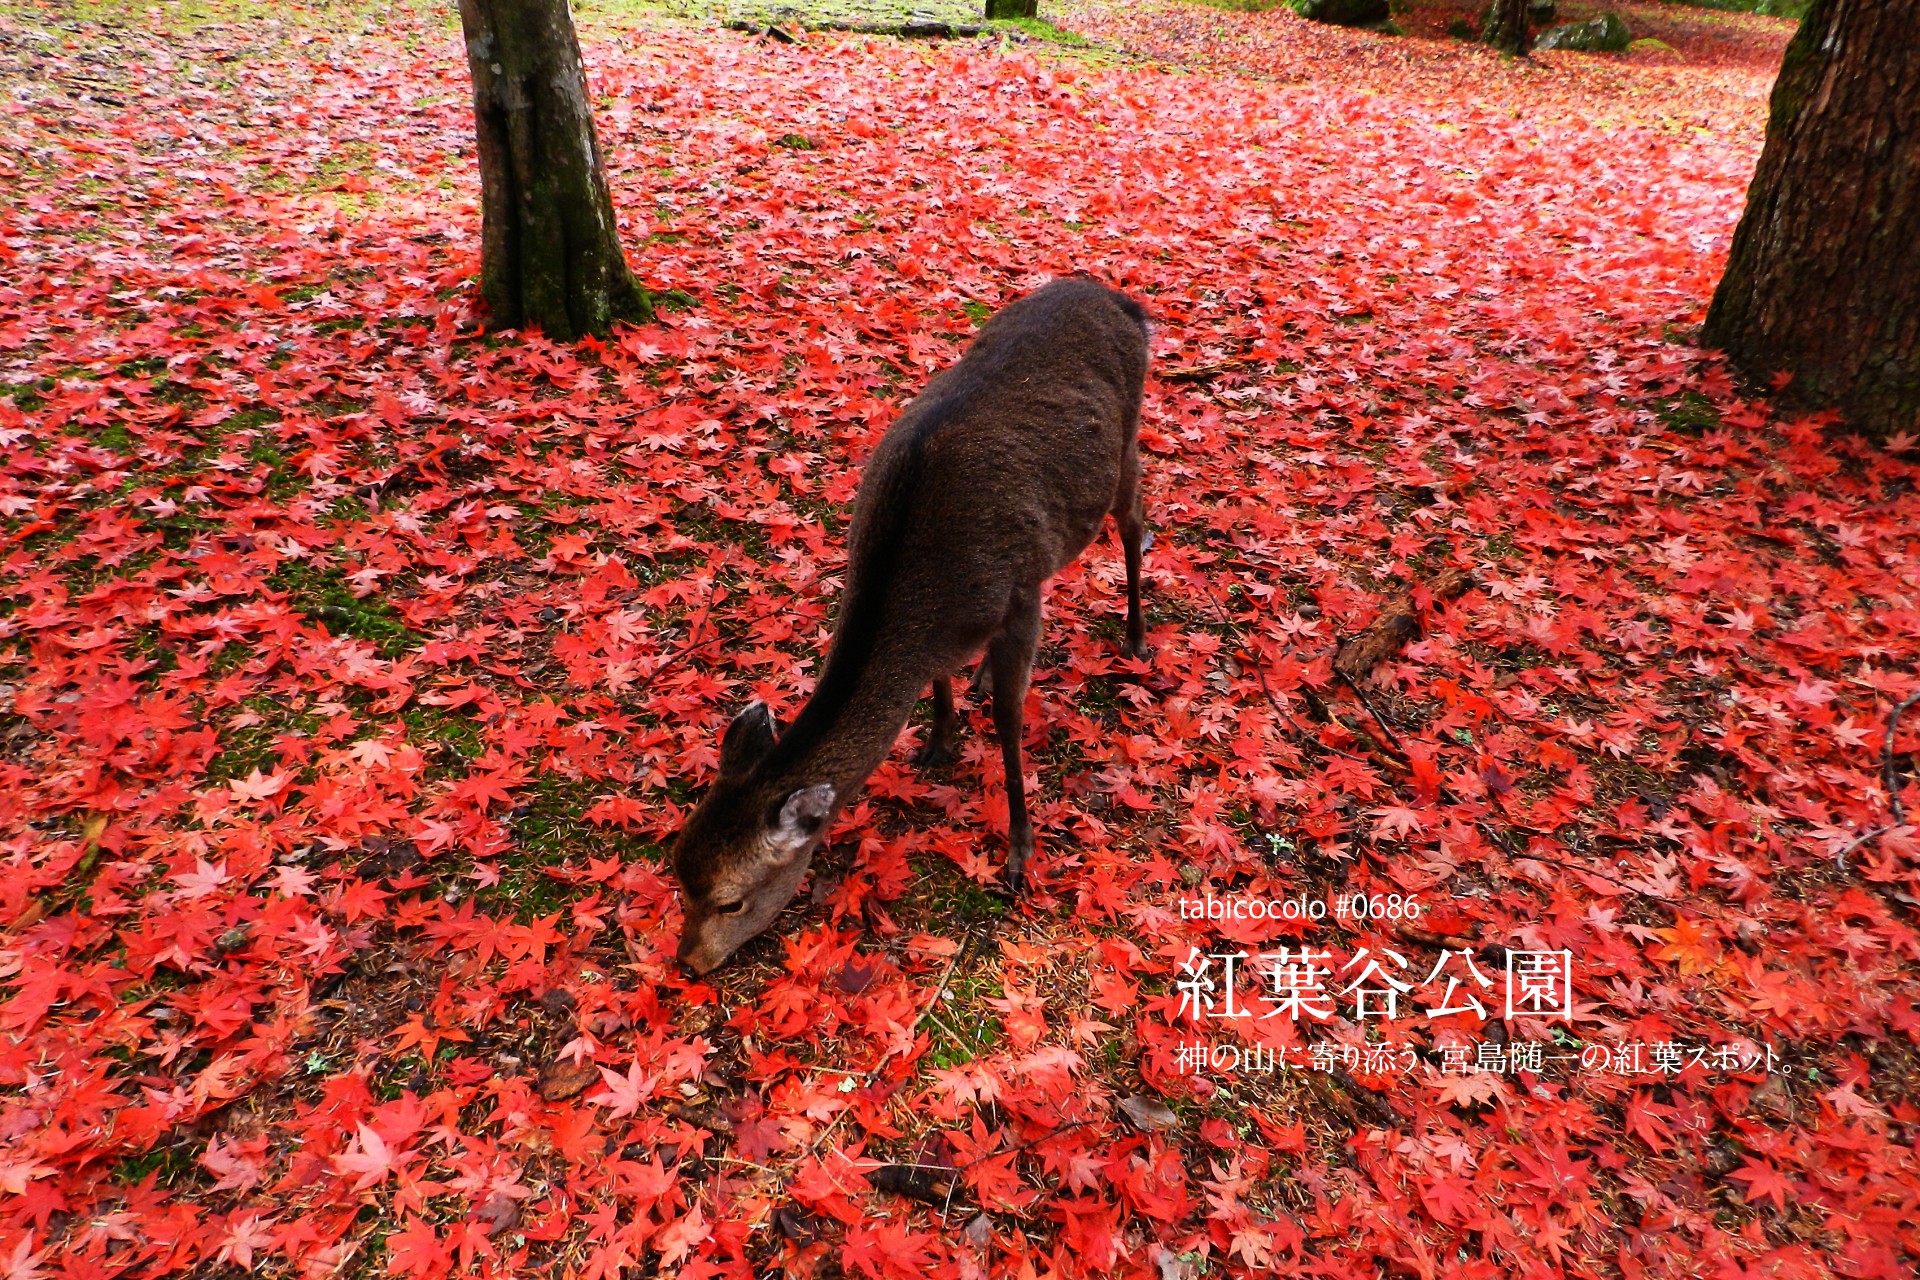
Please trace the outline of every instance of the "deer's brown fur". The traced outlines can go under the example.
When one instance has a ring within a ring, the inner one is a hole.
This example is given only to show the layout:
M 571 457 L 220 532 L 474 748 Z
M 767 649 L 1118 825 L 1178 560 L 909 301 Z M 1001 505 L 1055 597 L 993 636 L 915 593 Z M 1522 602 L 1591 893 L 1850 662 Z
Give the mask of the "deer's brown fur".
M 673 857 L 687 912 L 679 959 L 703 974 L 770 923 L 794 893 L 828 824 L 889 752 L 923 690 L 933 685 L 936 716 L 922 761 L 949 759 L 953 724 L 951 676 L 983 650 L 1005 767 L 1010 815 L 1008 883 L 1018 890 L 1033 843 L 1021 772 L 1021 709 L 1040 629 L 1040 589 L 1092 541 L 1111 512 L 1125 551 L 1128 585 L 1127 650 L 1145 655 L 1139 584 L 1144 525 L 1136 435 L 1148 355 L 1145 314 L 1133 300 L 1088 279 L 1057 280 L 1003 308 L 984 325 L 960 361 L 931 381 L 882 438 L 864 469 L 852 521 L 845 589 L 830 653 L 813 695 L 784 734 L 759 702 L 737 715 L 723 737 L 720 774 L 680 832 Z

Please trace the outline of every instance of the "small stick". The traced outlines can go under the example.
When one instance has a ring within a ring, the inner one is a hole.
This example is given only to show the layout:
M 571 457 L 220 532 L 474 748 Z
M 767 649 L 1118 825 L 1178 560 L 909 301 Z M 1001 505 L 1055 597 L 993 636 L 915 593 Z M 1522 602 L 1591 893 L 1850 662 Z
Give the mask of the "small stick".
M 634 687 L 633 695 L 648 692 L 656 680 L 676 663 L 694 653 L 706 643 L 697 640 L 700 627 L 710 624 L 710 616 L 718 588 L 720 571 L 727 566 L 728 555 L 723 555 L 721 559 L 713 564 L 707 597 L 698 616 L 690 619 L 687 642 L 663 660 Z
M 1897 704 L 1890 714 L 1884 742 L 1883 755 L 1883 778 L 1888 798 L 1888 804 L 1894 827 L 1905 825 L 1902 803 L 1899 796 L 1895 768 L 1895 741 L 1900 719 L 1909 707 L 1920 701 L 1920 692 L 1916 692 Z
M 1392 729 L 1378 710 L 1371 702 L 1360 685 L 1336 668 L 1336 674 L 1369 713 L 1384 735 L 1388 746 L 1394 754 L 1403 759 L 1407 759 L 1407 754 Z
M 950 962 L 933 996 L 922 1008 L 908 1032 L 910 1038 L 943 998 L 951 978 L 959 962 L 966 954 L 963 948 Z M 843 1107 L 807 1147 L 806 1155 L 815 1154 L 852 1107 Z M 869 1087 L 892 1056 L 891 1052 L 865 1074 L 865 1083 L 859 1087 Z
M 992 1152 L 979 1156 L 956 1168 L 955 1172 L 962 1172 L 988 1160 L 1017 1155 L 1072 1130 L 1088 1125 L 1092 1121 L 1084 1119 L 1065 1123 L 1041 1135 L 1003 1151 Z
M 1905 825 L 1903 806 L 1898 794 L 1898 781 L 1895 769 L 1895 741 L 1900 720 L 1906 710 L 1920 700 L 1920 691 L 1897 703 L 1890 714 L 1882 752 L 1883 783 L 1887 796 L 1892 822 L 1863 831 L 1834 854 L 1836 864 L 1844 866 L 1849 855 L 1854 849 L 1867 842 Z
M 1264 698 L 1278 721 L 1277 728 L 1283 729 L 1290 725 L 1291 717 L 1282 709 L 1266 678 L 1264 662 L 1240 625 L 1230 619 L 1207 590 L 1201 589 L 1198 593 L 1206 602 L 1220 625 L 1230 630 L 1245 643 L 1248 663 L 1253 668 Z M 1312 689 L 1302 685 L 1300 691 L 1315 719 L 1323 723 L 1332 723 L 1324 703 Z M 1312 738 L 1305 738 L 1303 745 L 1337 754 L 1352 760 L 1367 763 L 1364 758 Z
M 1003 1150 L 988 1152 L 959 1165 L 945 1166 L 911 1162 L 891 1163 L 881 1166 L 941 1173 L 961 1173 L 987 1161 L 1019 1154 L 1061 1135 L 1092 1123 L 1090 1118 L 1063 1123 L 1046 1133 Z
M 1507 849 L 1487 823 L 1476 823 L 1484 834 L 1494 841 L 1495 846 L 1512 859 L 1530 860 L 1584 875 L 1593 876 L 1646 899 L 1677 909 L 1673 900 L 1662 895 L 1634 886 L 1600 871 L 1545 855 Z

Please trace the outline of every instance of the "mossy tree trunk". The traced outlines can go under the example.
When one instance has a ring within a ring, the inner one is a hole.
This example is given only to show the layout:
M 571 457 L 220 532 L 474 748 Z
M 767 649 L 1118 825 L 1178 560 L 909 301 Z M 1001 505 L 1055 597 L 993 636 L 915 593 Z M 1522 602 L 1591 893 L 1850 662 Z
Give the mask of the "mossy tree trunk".
M 1032 18 L 1037 16 L 1037 0 L 985 0 L 985 18 L 996 19 Z
M 1839 408 L 1850 426 L 1877 435 L 1920 428 L 1920 0 L 1814 0 L 1788 47 L 1773 92 L 1766 140 L 1723 277 L 1708 312 L 1704 341 L 1727 352 L 1735 366 L 1758 380 L 1791 373 L 1785 394 L 1802 405 Z
M 1528 0 L 1492 0 L 1485 19 L 1480 39 L 1502 51 L 1519 56 L 1528 55 L 1531 45 L 1528 11 Z
M 483 212 L 481 288 L 493 325 L 508 329 L 537 324 L 552 339 L 564 341 L 606 333 L 614 319 L 649 317 L 650 304 L 624 259 L 589 107 L 584 70 L 567 0 L 458 0 L 474 93 Z

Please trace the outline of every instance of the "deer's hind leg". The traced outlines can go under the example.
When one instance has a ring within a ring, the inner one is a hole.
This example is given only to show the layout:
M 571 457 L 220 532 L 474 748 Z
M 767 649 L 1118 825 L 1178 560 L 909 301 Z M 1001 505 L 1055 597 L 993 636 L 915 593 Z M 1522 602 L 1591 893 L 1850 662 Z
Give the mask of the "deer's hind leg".
M 1017 592 L 1000 632 L 989 645 L 986 662 L 992 681 L 992 707 L 995 730 L 1002 750 L 1009 815 L 1009 852 L 1005 875 L 1008 888 L 1017 895 L 1024 887 L 1026 868 L 1034 849 L 1034 834 L 1025 803 L 1022 743 L 1024 702 L 1042 623 L 1038 586 Z
M 932 681 L 932 719 L 927 740 L 914 757 L 915 764 L 922 768 L 938 768 L 951 763 L 955 757 L 953 746 L 957 719 L 951 677 L 942 675 Z
M 1125 557 L 1128 599 L 1127 604 L 1126 651 L 1129 656 L 1141 659 L 1148 657 L 1141 593 L 1142 557 L 1153 541 L 1146 525 L 1137 443 L 1130 441 L 1123 457 L 1120 490 L 1113 510 Z

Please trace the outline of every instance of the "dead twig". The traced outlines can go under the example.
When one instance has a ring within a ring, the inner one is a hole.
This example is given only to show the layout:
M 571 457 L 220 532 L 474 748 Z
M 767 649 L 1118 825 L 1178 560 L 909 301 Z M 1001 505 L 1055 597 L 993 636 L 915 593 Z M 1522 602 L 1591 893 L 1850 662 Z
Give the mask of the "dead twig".
M 1638 887 L 1589 867 L 1529 851 L 1515 851 L 1508 849 L 1485 820 L 1475 824 L 1502 852 L 1512 859 L 1530 860 L 1579 874 L 1594 877 L 1651 901 L 1660 903 L 1678 912 L 1677 904 L 1670 898 Z
M 1264 698 L 1275 716 L 1279 726 L 1284 727 L 1291 723 L 1292 717 L 1281 707 L 1266 678 L 1265 665 L 1240 626 L 1227 616 L 1208 591 L 1201 589 L 1199 593 L 1221 626 L 1235 634 L 1245 645 L 1248 665 L 1252 667 Z M 1302 684 L 1300 691 L 1311 715 L 1319 723 L 1337 723 L 1329 716 L 1324 701 L 1311 689 Z M 1303 745 L 1343 756 L 1351 760 L 1367 763 L 1365 758 L 1313 738 L 1306 738 Z M 1343 723 L 1339 727 L 1351 729 Z
M 919 1012 L 908 1032 L 909 1041 L 917 1032 L 919 1027 L 939 1004 L 959 963 L 968 954 L 964 947 L 949 963 L 936 990 Z M 808 1146 L 806 1154 L 810 1156 L 816 1154 L 851 1108 L 842 1108 Z M 893 1055 L 889 1051 L 875 1066 L 865 1073 L 863 1081 L 855 1089 L 870 1087 Z
M 1063 1123 L 1043 1134 L 1003 1150 L 988 1152 L 959 1165 L 936 1165 L 914 1162 L 904 1162 L 885 1165 L 881 1168 L 916 1170 L 934 1173 L 961 1173 L 988 1161 L 1020 1154 L 1064 1134 L 1092 1123 L 1090 1118 Z
M 1384 736 L 1386 746 L 1404 762 L 1407 758 L 1407 754 L 1393 731 L 1377 708 L 1372 703 L 1360 685 L 1350 679 L 1336 668 L 1337 675 L 1370 715 Z
M 1887 793 L 1889 810 L 1893 820 L 1891 825 L 1896 827 L 1906 825 L 1897 783 L 1895 739 L 1901 718 L 1907 710 L 1920 700 L 1920 691 L 1907 697 L 1895 706 L 1889 716 L 1883 747 L 1883 780 Z
M 1356 1132 L 1368 1126 L 1366 1121 L 1371 1121 L 1374 1127 L 1405 1130 L 1409 1124 L 1407 1118 L 1376 1092 L 1361 1085 L 1344 1069 L 1335 1066 L 1326 1072 L 1311 1071 L 1304 1073 L 1311 1087 L 1327 1102 L 1342 1114 Z
M 1250 368 L 1250 362 L 1238 358 L 1208 362 L 1194 365 L 1154 371 L 1157 378 L 1164 382 L 1195 382 L 1206 381 L 1220 374 Z
M 701 628 L 710 623 L 713 606 L 718 591 L 720 571 L 727 566 L 728 557 L 723 555 L 721 559 L 713 564 L 706 600 L 697 616 L 690 620 L 686 643 L 663 660 L 636 684 L 628 696 L 632 698 L 647 693 L 659 677 L 675 665 L 718 637 L 717 633 L 707 641 L 699 641 L 698 636 Z
M 1088 1119 L 1065 1123 L 1044 1134 L 1005 1150 L 987 1153 L 959 1165 L 935 1165 L 918 1162 L 888 1163 L 866 1174 L 870 1186 L 877 1190 L 940 1206 L 942 1217 L 951 1210 L 953 1198 L 961 1186 L 961 1176 L 968 1170 L 989 1160 L 1013 1157 L 1054 1138 L 1091 1123 Z
M 1080 1128 L 1092 1123 L 1088 1118 L 1076 1121 L 1066 1122 L 1043 1134 L 1002 1151 L 993 1152 L 977 1157 L 958 1167 L 956 1172 L 962 1172 L 988 1160 L 1017 1155 L 1070 1131 Z
M 1891 822 L 1861 832 L 1834 854 L 1836 864 L 1844 866 L 1849 855 L 1859 846 L 1905 825 L 1904 809 L 1898 793 L 1895 742 L 1900 721 L 1905 712 L 1920 700 L 1920 692 L 1916 692 L 1895 705 L 1889 715 L 1882 753 L 1883 784 L 1886 794 Z

